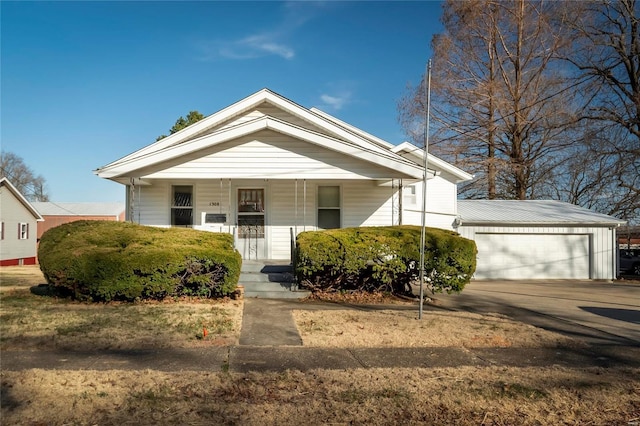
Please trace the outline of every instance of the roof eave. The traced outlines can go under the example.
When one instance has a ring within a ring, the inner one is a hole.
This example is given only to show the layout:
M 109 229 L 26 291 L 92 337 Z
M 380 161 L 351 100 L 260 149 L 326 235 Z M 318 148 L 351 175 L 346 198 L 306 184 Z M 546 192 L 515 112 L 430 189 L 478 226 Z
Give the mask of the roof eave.
M 158 151 L 102 168 L 93 172 L 100 177 L 122 183 L 121 178 L 131 174 L 138 170 L 173 159 L 185 154 L 190 153 L 234 139 L 261 130 L 270 129 L 308 142 L 376 165 L 394 170 L 413 178 L 420 178 L 422 174 L 422 169 L 399 156 L 396 160 L 391 152 L 388 159 L 374 152 L 369 152 L 363 147 L 326 136 L 298 126 L 267 116 L 224 129 L 217 133 L 211 134 L 176 145 L 170 146 Z M 354 148 L 359 151 L 359 156 L 353 153 Z
M 0 184 L 6 186 L 9 190 L 34 217 L 37 222 L 45 221 L 35 207 L 20 193 L 6 177 L 5 177 L 0 180 Z
M 551 226 L 564 227 L 617 227 L 623 225 L 626 221 L 606 222 L 528 222 L 506 221 L 477 221 L 465 220 L 461 218 L 459 226 L 494 226 L 517 227 L 524 227 L 528 226 L 535 227 L 547 227 Z

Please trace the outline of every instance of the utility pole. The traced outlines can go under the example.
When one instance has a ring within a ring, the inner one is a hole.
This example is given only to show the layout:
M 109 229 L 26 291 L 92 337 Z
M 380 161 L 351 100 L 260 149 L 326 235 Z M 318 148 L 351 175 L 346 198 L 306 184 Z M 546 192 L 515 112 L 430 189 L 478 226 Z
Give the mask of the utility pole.
M 423 312 L 425 269 L 425 251 L 426 229 L 426 204 L 427 190 L 428 156 L 429 131 L 430 117 L 430 92 L 431 70 L 431 58 L 428 62 L 425 77 L 425 91 L 426 99 L 425 122 L 424 141 L 423 164 L 422 213 L 422 220 L 420 246 L 420 289 L 419 312 L 418 318 L 422 320 Z

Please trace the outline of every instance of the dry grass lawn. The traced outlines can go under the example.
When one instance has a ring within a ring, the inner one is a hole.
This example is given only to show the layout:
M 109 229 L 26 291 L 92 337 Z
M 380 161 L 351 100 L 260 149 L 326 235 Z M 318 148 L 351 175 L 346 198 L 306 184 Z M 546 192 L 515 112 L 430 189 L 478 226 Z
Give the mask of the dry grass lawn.
M 640 420 L 640 369 L 604 370 L 600 369 L 463 367 L 440 369 L 360 369 L 344 371 L 317 370 L 308 372 L 256 373 L 243 374 L 202 372 L 114 371 L 52 371 L 2 372 L 2 423 L 28 425 L 154 425 L 158 424 L 227 425 L 348 425 L 419 425 L 634 425 Z
M 236 344 L 240 333 L 243 301 L 208 301 L 199 299 L 162 302 L 92 304 L 75 302 L 33 294 L 29 291 L 30 287 L 44 282 L 41 272 L 35 267 L 0 268 L 1 289 L 0 296 L 0 350 L 40 350 L 59 349 L 82 350 L 123 349 L 144 349 L 174 347 L 194 347 Z
M 209 424 L 232 425 L 346 424 L 529 425 L 640 425 L 640 368 L 518 368 L 497 366 L 426 369 L 375 369 L 292 371 L 277 373 L 196 372 L 48 370 L 0 371 L 0 422 L 4 425 L 104 425 Z M 46 350 L 50 348 L 153 348 L 235 344 L 241 329 L 242 302 L 185 302 L 90 305 L 33 295 L 28 288 L 43 282 L 38 269 L 28 268 L 0 268 L 0 350 Z M 579 344 L 567 338 L 497 316 L 425 311 L 423 321 L 417 321 L 415 312 L 399 310 L 298 310 L 293 313 L 306 346 L 386 346 L 531 347 Z M 209 327 L 210 334 L 203 340 L 202 325 Z
M 295 310 L 293 314 L 305 346 L 322 347 L 466 347 L 470 348 L 489 347 L 540 347 L 577 346 L 581 343 L 564 336 L 525 324 L 513 321 L 499 315 L 487 315 L 459 312 L 424 311 L 422 319 L 418 320 L 416 311 L 399 310 L 363 311 L 355 310 L 315 311 Z

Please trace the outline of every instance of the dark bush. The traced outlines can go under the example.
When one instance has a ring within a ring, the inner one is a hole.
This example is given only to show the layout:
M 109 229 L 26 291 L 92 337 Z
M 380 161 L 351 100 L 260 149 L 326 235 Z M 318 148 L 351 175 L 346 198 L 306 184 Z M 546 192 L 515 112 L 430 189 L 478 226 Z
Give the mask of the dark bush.
M 385 291 L 397 294 L 407 294 L 411 292 L 411 283 L 419 279 L 419 271 L 421 228 L 416 226 L 395 226 L 391 227 L 368 227 L 339 229 L 323 231 L 303 232 L 297 238 L 296 275 L 301 285 L 312 290 L 331 291 L 348 290 Z M 477 250 L 474 242 L 460 236 L 455 232 L 432 228 L 427 228 L 425 242 L 425 271 L 426 283 L 433 292 L 460 292 L 469 281 L 475 271 Z
M 206 297 L 224 296 L 234 292 L 238 282 L 241 264 L 240 254 L 233 248 L 233 237 L 229 235 L 174 228 L 168 229 L 149 227 L 128 223 L 109 221 L 78 221 L 52 228 L 43 234 L 38 251 L 40 267 L 47 281 L 59 294 L 82 300 L 105 301 L 119 300 L 128 301 L 139 299 L 162 299 L 169 296 L 192 295 Z

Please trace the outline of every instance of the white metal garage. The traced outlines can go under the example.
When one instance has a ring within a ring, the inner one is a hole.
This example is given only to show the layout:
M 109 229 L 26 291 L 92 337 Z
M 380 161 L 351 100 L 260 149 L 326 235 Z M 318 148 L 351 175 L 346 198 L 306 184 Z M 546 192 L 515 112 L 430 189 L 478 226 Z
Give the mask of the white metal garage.
M 590 252 L 589 235 L 559 234 L 520 234 L 476 233 L 475 240 L 479 251 L 477 267 L 475 277 L 479 279 L 521 279 L 525 277 L 532 279 L 559 278 L 570 279 L 590 279 Z
M 460 218 L 457 230 L 464 237 L 475 240 L 478 250 L 477 265 L 475 279 L 616 279 L 616 255 L 615 230 L 624 221 L 567 203 L 543 200 L 529 201 L 497 200 L 462 200 L 457 203 Z

